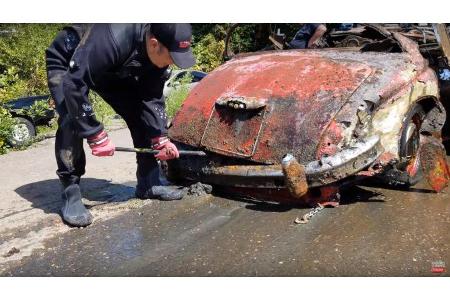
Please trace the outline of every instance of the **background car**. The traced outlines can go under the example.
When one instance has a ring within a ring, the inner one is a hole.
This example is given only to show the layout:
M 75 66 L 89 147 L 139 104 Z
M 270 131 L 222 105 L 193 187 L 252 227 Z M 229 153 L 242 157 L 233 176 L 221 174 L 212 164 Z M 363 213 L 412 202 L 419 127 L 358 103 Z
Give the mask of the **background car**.
M 27 144 L 36 134 L 36 126 L 38 125 L 49 124 L 51 120 L 55 117 L 55 111 L 51 102 L 51 99 L 49 95 L 41 95 L 39 96 L 33 96 L 14 99 L 2 104 L 11 114 L 17 123 L 12 130 L 12 135 L 8 140 L 9 144 L 14 147 L 18 147 Z M 33 111 L 34 109 L 38 111 Z
M 163 92 L 164 96 L 167 97 L 175 90 L 179 87 L 180 87 L 182 80 L 186 75 L 190 75 L 190 79 L 187 84 L 189 89 L 191 89 L 201 81 L 207 74 L 207 73 L 201 71 L 191 70 L 173 70 L 168 80 L 166 81 Z

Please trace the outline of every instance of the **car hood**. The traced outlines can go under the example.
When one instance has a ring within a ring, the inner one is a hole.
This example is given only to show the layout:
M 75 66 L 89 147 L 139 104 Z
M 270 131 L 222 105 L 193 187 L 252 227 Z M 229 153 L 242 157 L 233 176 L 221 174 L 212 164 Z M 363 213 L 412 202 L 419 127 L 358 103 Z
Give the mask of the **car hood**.
M 361 61 L 326 56 L 317 51 L 284 51 L 245 56 L 232 60 L 213 71 L 194 88 L 173 120 L 173 124 L 169 131 L 170 137 L 174 140 L 192 146 L 227 155 L 264 163 L 277 163 L 287 153 L 292 153 L 302 162 L 314 160 L 321 134 L 336 114 L 363 82 L 374 73 L 374 68 Z

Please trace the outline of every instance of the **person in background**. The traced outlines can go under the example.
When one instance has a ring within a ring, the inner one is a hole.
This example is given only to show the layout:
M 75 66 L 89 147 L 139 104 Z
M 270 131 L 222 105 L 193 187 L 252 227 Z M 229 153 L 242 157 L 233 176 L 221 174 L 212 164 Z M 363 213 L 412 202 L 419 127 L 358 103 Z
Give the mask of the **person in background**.
M 317 47 L 317 43 L 320 39 L 326 32 L 327 28 L 325 24 L 315 23 L 308 23 L 303 25 L 295 35 L 293 39 L 288 45 L 293 49 L 298 49 L 315 48 Z

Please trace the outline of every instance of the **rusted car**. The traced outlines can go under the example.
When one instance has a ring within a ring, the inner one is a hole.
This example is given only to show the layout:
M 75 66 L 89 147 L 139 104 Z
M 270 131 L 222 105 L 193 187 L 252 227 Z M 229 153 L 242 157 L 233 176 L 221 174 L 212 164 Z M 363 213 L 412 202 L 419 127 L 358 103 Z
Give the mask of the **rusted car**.
M 237 56 L 209 74 L 192 90 L 174 119 L 169 130 L 170 137 L 183 150 L 203 150 L 207 156 L 185 157 L 169 162 L 168 175 L 171 180 L 191 180 L 232 188 L 236 191 L 256 196 L 260 199 L 273 201 L 320 202 L 337 195 L 339 188 L 360 179 L 377 176 L 393 185 L 412 186 L 425 176 L 436 191 L 443 190 L 450 178 L 441 139 L 441 130 L 445 120 L 445 111 L 439 100 L 438 81 L 435 73 L 420 53 L 417 44 L 402 35 L 393 33 L 399 50 L 395 53 L 366 52 L 334 49 L 271 51 Z

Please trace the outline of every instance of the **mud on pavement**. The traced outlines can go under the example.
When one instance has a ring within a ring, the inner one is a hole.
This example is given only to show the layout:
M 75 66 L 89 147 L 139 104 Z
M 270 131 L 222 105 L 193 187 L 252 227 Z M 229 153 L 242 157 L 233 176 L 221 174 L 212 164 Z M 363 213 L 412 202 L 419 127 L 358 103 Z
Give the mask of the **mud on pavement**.
M 119 153 L 112 158 L 101 160 L 89 157 L 87 173 L 82 182 L 83 194 L 95 218 L 91 226 L 81 229 L 70 228 L 63 224 L 60 217 L 59 183 L 54 172 L 52 140 L 46 140 L 37 147 L 21 152 L 16 152 L 0 157 L 0 163 L 10 177 L 3 178 L 0 190 L 0 276 L 79 276 L 83 275 L 100 276 L 355 276 L 447 276 L 450 262 L 450 188 L 437 195 L 424 184 L 405 191 L 390 189 L 376 185 L 356 186 L 343 193 L 340 208 L 325 208 L 306 225 L 296 225 L 293 220 L 310 210 L 259 202 L 255 199 L 232 200 L 233 194 L 225 198 L 207 194 L 203 185 L 192 186 L 192 195 L 181 201 L 133 200 L 135 163 L 134 155 Z M 113 140 L 124 145 L 130 142 L 127 130 L 111 132 Z M 431 273 L 432 264 L 443 263 L 447 266 L 444 273 Z M 114 169 L 109 165 L 114 159 Z
M 450 219 L 449 188 L 439 195 L 422 185 L 406 191 L 389 189 L 374 184 L 363 186 L 356 186 L 343 193 L 340 208 L 325 209 L 305 225 L 295 225 L 294 219 L 309 210 L 248 200 L 234 200 L 215 196 L 189 197 L 181 201 L 164 202 L 155 200 L 146 205 L 94 224 L 84 229 L 74 230 L 57 236 L 45 242 L 45 248 L 36 250 L 31 256 L 3 270 L 4 276 L 448 276 L 448 271 L 441 273 L 432 273 L 433 263 L 450 263 Z

